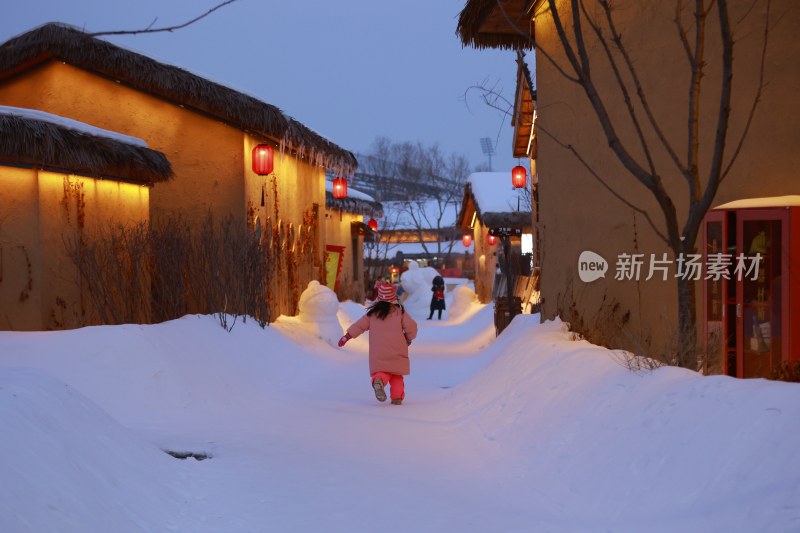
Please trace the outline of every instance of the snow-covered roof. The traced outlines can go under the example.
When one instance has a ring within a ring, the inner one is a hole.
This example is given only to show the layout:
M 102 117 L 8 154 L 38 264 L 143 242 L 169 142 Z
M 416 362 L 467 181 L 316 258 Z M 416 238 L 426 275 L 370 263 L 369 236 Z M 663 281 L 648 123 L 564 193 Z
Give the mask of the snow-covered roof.
M 36 120 L 53 124 L 71 130 L 90 135 L 109 138 L 116 141 L 144 148 L 148 147 L 147 143 L 141 139 L 116 132 L 99 128 L 82 122 L 57 115 L 37 110 L 31 109 L 0 105 L 0 115 L 16 116 Z
M 355 213 L 374 218 L 379 218 L 383 216 L 383 208 L 380 202 L 375 201 L 373 197 L 357 190 L 349 187 L 347 197 L 343 198 L 333 198 L 333 186 L 331 181 L 325 180 L 326 196 L 326 208 L 340 210 L 351 213 Z
M 143 184 L 151 184 L 169 179 L 173 173 L 169 160 L 163 153 L 151 149 L 140 139 L 96 127 L 67 118 L 37 110 L 5 106 L 0 106 L 0 160 L 5 164 L 11 164 L 82 175 L 87 177 L 117 179 Z
M 743 199 L 730 202 L 715 207 L 712 209 L 729 209 L 752 208 L 795 206 L 800 206 L 800 195 L 786 195 L 786 196 L 755 198 Z
M 370 202 L 375 202 L 375 200 L 372 196 L 368 195 L 350 187 L 348 187 L 347 192 L 348 197 L 359 200 Z M 325 188 L 326 192 L 332 194 L 333 190 L 333 185 L 331 181 L 325 180 Z
M 399 243 L 390 245 L 388 251 L 388 255 L 393 258 L 399 252 L 406 254 L 424 254 L 426 252 L 421 243 Z M 449 253 L 458 254 L 463 254 L 466 252 L 474 253 L 474 247 L 464 247 L 460 240 L 454 241 Z M 438 247 L 436 242 L 426 243 L 427 248 L 427 252 L 437 256 Z M 450 243 L 443 243 L 442 246 L 443 253 L 445 254 Z
M 521 211 L 529 211 L 527 207 L 523 189 L 515 189 L 511 184 L 511 174 L 510 170 L 506 172 L 477 172 L 470 175 L 467 181 L 471 184 L 472 195 L 481 213 L 507 213 Z

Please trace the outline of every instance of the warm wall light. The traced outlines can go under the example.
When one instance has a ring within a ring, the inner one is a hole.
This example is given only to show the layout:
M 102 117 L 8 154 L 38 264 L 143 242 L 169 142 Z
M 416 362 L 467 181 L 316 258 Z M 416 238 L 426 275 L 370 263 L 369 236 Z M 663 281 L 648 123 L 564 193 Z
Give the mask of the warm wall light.
M 253 148 L 252 155 L 252 169 L 254 173 L 262 176 L 267 175 L 273 172 L 273 149 L 271 146 L 264 144 L 260 144 Z
M 462 245 L 465 247 L 470 247 L 472 243 L 472 237 L 473 236 L 468 233 L 464 233 L 462 237 Z
M 332 193 L 333 197 L 339 199 L 346 198 L 348 194 L 347 191 L 347 181 L 344 177 L 340 177 L 333 180 L 333 184 Z
M 512 169 L 512 184 L 514 188 L 524 188 L 527 183 L 527 172 L 524 166 L 517 166 Z
M 494 246 L 497 242 L 498 238 L 494 235 L 488 234 L 487 237 L 487 244 L 490 246 Z
M 374 232 L 377 232 L 378 230 L 378 222 L 374 219 L 370 219 L 367 224 Z

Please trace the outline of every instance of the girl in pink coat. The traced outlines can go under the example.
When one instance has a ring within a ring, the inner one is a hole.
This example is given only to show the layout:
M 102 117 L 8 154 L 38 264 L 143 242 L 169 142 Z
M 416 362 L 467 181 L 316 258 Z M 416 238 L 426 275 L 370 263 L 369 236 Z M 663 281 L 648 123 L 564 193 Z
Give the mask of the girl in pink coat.
M 393 284 L 382 282 L 377 286 L 377 300 L 369 308 L 366 314 L 350 326 L 345 335 L 338 341 L 341 348 L 349 339 L 357 337 L 369 329 L 369 366 L 373 389 L 378 400 L 382 402 L 387 398 L 385 388 L 389 384 L 392 405 L 401 405 L 404 398 L 404 376 L 410 373 L 408 347 L 417 334 L 417 323 L 406 313 L 396 298 L 396 288 Z

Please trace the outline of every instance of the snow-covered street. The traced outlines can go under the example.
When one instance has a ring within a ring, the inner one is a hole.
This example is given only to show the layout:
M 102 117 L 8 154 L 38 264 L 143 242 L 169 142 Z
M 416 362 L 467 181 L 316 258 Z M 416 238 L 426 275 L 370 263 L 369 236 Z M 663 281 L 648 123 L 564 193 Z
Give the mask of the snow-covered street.
M 571 339 L 563 324 L 520 315 L 495 341 L 491 308 L 472 304 L 444 322 L 420 320 L 420 337 L 412 347 L 412 371 L 402 407 L 375 401 L 366 367 L 366 339 L 357 339 L 342 350 L 309 335 L 305 324 L 287 317 L 263 330 L 251 320 L 225 332 L 212 316 L 191 316 L 161 325 L 100 327 L 49 333 L 0 333 L 0 476 L 0 530 L 5 531 L 621 531 L 788 531 L 800 528 L 800 471 L 794 465 L 799 442 L 800 387 L 785 383 L 700 376 L 674 367 L 637 375 L 620 366 L 611 351 Z M 339 314 L 344 322 L 363 311 L 357 304 L 344 303 Z M 207 460 L 175 459 L 161 450 L 210 455 Z

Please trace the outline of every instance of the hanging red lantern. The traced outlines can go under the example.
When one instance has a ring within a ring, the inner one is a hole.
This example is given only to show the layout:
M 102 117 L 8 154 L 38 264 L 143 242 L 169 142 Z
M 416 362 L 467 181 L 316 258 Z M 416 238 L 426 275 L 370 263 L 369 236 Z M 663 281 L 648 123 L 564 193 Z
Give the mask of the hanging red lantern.
M 252 155 L 252 168 L 253 172 L 261 176 L 267 175 L 273 172 L 273 149 L 271 146 L 264 144 L 260 144 L 253 148 Z
M 498 238 L 494 235 L 488 234 L 487 237 L 487 244 L 490 246 L 494 246 L 497 242 Z
M 512 169 L 512 184 L 514 188 L 524 188 L 527 183 L 527 172 L 524 166 L 517 166 Z
M 378 222 L 374 219 L 370 219 L 367 224 L 372 230 L 372 231 L 377 232 L 378 230 Z
M 347 180 L 342 177 L 338 177 L 333 180 L 333 187 L 332 194 L 334 198 L 341 199 L 347 197 Z
M 462 245 L 465 247 L 470 247 L 472 243 L 472 235 L 468 233 L 464 233 L 462 237 Z

